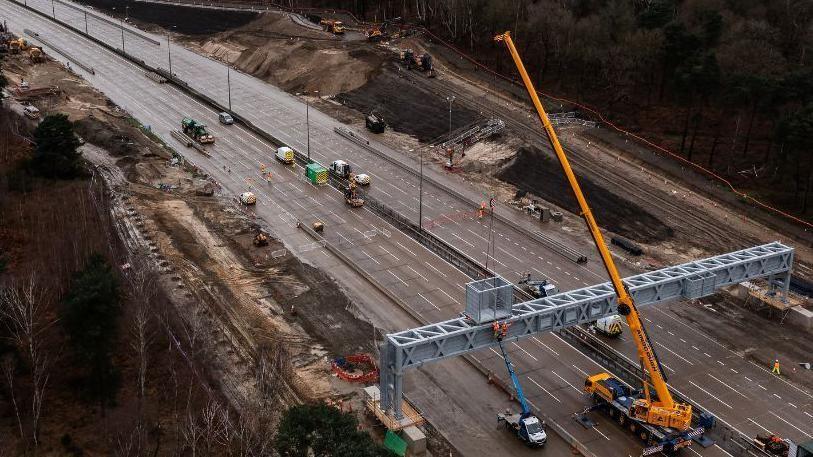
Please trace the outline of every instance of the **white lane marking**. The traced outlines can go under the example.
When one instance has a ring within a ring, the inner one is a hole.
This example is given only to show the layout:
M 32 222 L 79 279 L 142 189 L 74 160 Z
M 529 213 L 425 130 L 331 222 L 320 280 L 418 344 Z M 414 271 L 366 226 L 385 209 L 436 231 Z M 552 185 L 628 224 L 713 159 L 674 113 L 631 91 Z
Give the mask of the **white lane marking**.
M 528 376 L 526 376 L 526 378 L 539 388 L 550 396 L 555 400 L 561 404 L 561 400 L 560 400 L 550 392 L 537 382 L 535 380 Z
M 582 391 L 574 386 L 564 378 L 555 372 L 556 371 L 551 370 L 551 373 L 558 377 L 560 379 L 568 385 L 575 390 L 580 394 L 582 394 Z
M 523 261 L 519 258 L 510 253 L 504 249 L 498 246 L 497 245 L 497 249 L 501 251 L 514 259 L 519 262 L 521 262 Z
M 412 267 L 411 266 L 407 266 L 408 270 L 409 269 L 418 276 L 425 280 L 427 282 L 429 282 L 427 278 L 423 275 L 417 271 Z
M 445 278 L 447 275 L 439 270 L 431 264 L 429 262 L 425 262 L 427 266 L 428 266 L 439 274 Z
M 777 397 L 778 399 L 782 399 L 782 397 L 775 393 L 773 393 L 773 396 Z
M 464 243 L 473 248 L 475 246 L 455 233 L 449 233 L 453 236 L 457 238 Z
M 807 436 L 810 434 L 806 431 L 801 429 L 778 415 L 771 411 L 768 412 L 778 419 L 794 428 L 795 429 Z
M 790 402 L 788 402 L 789 405 L 797 409 L 799 408 L 794 404 Z
M 744 377 L 748 382 L 752 382 L 754 381 L 747 376 L 744 376 Z
M 558 357 L 559 355 L 559 353 L 551 348 L 549 346 L 542 342 L 536 337 L 532 337 L 532 341 L 533 340 L 539 344 L 546 348 Z
M 411 254 L 412 256 L 417 257 L 417 255 L 413 251 L 409 249 L 398 241 L 396 241 L 396 245 L 397 244 L 403 249 Z
M 457 299 L 456 299 L 447 293 L 445 290 L 441 289 L 440 289 L 442 293 L 446 295 L 452 302 L 457 302 Z
M 391 275 L 406 286 L 408 286 L 409 285 L 398 276 L 393 272 L 391 270 L 387 270 Z
M 360 251 L 365 255 L 371 260 L 375 262 L 375 263 L 380 265 L 380 262 L 371 256 L 366 251 L 362 250 Z
M 811 413 L 805 412 L 804 413 L 804 414 L 812 418 L 813 418 L 813 415 L 809 414 Z
M 677 357 L 685 362 L 690 365 L 694 365 L 692 362 L 675 352 L 659 342 L 655 343 L 660 346 Z
M 689 381 L 689 383 L 709 396 L 713 398 L 730 409 L 733 409 L 733 407 L 716 396 L 703 388 L 699 386 L 692 381 Z
M 772 432 L 755 421 L 753 419 L 749 418 L 748 419 L 748 420 L 760 428 L 764 430 L 770 434 L 772 434 Z
M 400 261 L 400 259 L 385 248 L 383 246 L 379 246 L 382 250 L 394 258 L 395 258 L 396 261 Z
M 599 431 L 597 426 L 593 427 L 593 431 L 594 430 L 602 436 L 607 440 L 610 441 L 610 438 L 608 437 L 603 433 L 600 430 Z
M 574 364 L 572 364 L 573 367 L 583 375 L 586 376 L 588 376 L 588 373 L 587 373 L 583 370 L 578 367 Z
M 534 360 L 538 362 L 538 359 L 523 348 L 516 342 L 512 343 L 523 352 Z
M 709 373 L 707 373 L 707 375 L 718 382 L 736 393 L 744 398 L 749 398 L 743 394 L 723 381 L 719 379 L 713 375 Z
M 420 293 L 417 294 L 437 310 L 440 311 L 440 308 L 439 308 L 431 301 Z
M 468 231 L 477 237 L 486 242 L 490 241 L 489 240 L 481 236 L 475 232 L 470 229 L 467 229 Z
M 767 388 L 766 388 L 760 384 L 757 384 L 759 388 L 760 387 L 762 389 L 767 391 Z

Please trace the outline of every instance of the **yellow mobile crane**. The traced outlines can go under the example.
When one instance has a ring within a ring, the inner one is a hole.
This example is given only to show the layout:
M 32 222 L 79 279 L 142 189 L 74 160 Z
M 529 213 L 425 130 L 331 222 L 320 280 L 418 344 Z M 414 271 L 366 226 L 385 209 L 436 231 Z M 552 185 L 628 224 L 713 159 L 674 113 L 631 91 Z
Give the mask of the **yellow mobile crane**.
M 552 146 L 578 202 L 580 209 L 612 283 L 618 302 L 618 312 L 625 317 L 636 344 L 638 355 L 642 365 L 650 380 L 643 379 L 643 396 L 636 396 L 628 387 L 608 373 L 601 373 L 588 377 L 585 383 L 585 391 L 593 395 L 594 401 L 608 405 L 611 413 L 623 426 L 629 421 L 630 428 L 649 444 L 663 444 L 663 450 L 674 451 L 691 443 L 689 438 L 704 433 L 702 428 L 691 431 L 692 405 L 675 402 L 668 388 L 662 368 L 642 323 L 637 309 L 623 282 L 588 204 L 555 132 L 513 42 L 509 32 L 495 37 L 495 41 L 505 42 L 534 105 Z M 658 398 L 652 399 L 649 387 L 650 382 Z

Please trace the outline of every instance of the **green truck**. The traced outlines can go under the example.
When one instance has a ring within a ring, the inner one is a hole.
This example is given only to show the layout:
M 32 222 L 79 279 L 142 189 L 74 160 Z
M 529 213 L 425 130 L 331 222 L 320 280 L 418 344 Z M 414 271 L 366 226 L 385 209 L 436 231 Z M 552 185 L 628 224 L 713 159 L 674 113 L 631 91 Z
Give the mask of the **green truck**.
M 307 179 L 314 185 L 322 185 L 327 183 L 328 177 L 328 170 L 319 164 L 314 162 L 309 164 L 305 167 Z
M 205 125 L 191 118 L 187 117 L 182 120 L 181 124 L 183 133 L 189 136 L 201 144 L 209 144 L 214 143 L 215 139 L 213 135 L 208 132 Z

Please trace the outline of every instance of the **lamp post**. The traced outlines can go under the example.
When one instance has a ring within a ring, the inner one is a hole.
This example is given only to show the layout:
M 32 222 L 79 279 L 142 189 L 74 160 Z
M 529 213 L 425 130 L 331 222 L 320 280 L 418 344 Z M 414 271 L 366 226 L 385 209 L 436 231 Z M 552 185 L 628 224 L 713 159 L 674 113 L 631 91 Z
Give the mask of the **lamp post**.
M 52 16 L 55 20 L 55 5 L 54 0 L 52 0 Z M 27 1 L 26 4 L 27 6 Z
M 306 99 L 305 98 L 306 104 L 306 128 L 307 134 L 306 132 L 307 138 L 307 155 L 308 163 L 311 163 L 310 158 L 310 148 L 309 125 L 309 102 L 307 98 L 307 93 L 305 93 Z M 312 92 L 318 95 L 318 90 Z
M 168 57 L 169 73 L 171 79 L 173 76 L 172 70 L 171 51 L 171 35 L 172 31 L 176 26 L 173 25 L 167 29 L 167 41 Z
M 423 148 L 422 147 L 419 154 L 420 158 L 419 189 L 419 231 L 423 232 L 422 231 L 422 192 L 423 170 Z
M 231 95 L 230 82 L 230 66 L 227 62 L 226 66 L 227 70 L 227 78 L 228 98 L 228 103 L 229 111 L 232 111 Z
M 455 99 L 457 97 L 453 96 L 449 96 L 451 97 L 446 97 L 446 99 L 449 103 L 449 140 L 451 140 L 452 126 L 452 103 Z
M 85 29 L 86 35 L 89 35 L 88 27 L 87 12 L 85 9 L 84 11 Z

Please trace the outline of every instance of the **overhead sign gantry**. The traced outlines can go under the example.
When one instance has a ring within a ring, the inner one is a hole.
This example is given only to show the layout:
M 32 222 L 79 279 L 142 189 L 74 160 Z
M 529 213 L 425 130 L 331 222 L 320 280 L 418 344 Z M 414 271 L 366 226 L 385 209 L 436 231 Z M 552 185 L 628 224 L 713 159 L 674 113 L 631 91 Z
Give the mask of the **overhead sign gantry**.
M 513 285 L 501 278 L 495 277 L 467 284 L 467 311 L 465 316 L 387 335 L 380 351 L 380 409 L 390 413 L 397 420 L 402 418 L 403 377 L 407 370 L 447 358 L 466 354 L 497 345 L 491 323 L 496 319 L 510 323 L 510 327 L 504 341 L 513 341 L 543 333 L 591 322 L 617 313 L 617 298 L 610 282 L 519 303 L 513 304 Z M 777 241 L 759 246 L 641 274 L 623 280 L 638 307 L 675 299 L 693 299 L 711 295 L 721 288 L 754 279 L 767 278 L 772 292 L 787 295 L 794 253 L 794 249 Z

